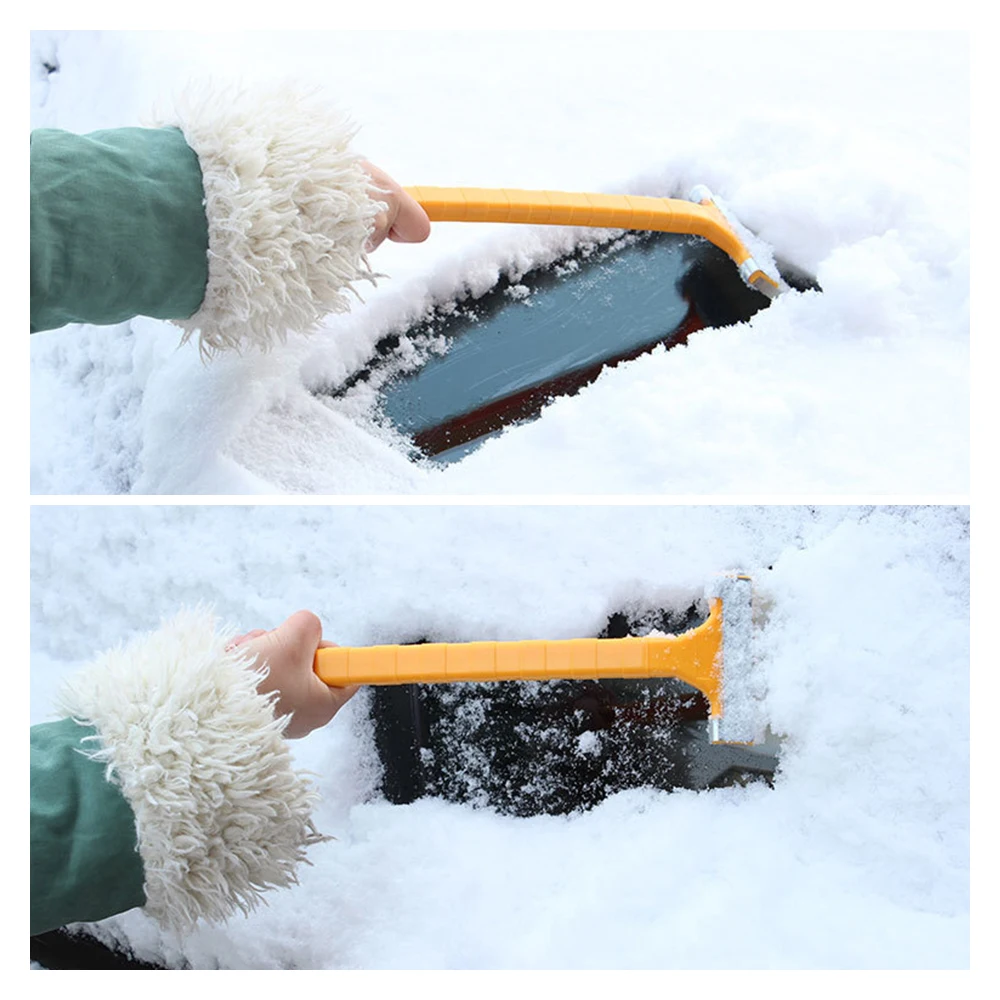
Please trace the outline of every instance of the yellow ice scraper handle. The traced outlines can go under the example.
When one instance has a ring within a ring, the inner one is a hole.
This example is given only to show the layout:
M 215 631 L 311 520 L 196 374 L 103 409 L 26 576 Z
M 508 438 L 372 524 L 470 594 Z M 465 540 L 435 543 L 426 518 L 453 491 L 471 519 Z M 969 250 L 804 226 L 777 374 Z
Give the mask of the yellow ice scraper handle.
M 504 222 L 657 231 L 700 236 L 710 241 L 733 259 L 747 284 L 771 298 L 778 294 L 780 284 L 757 264 L 747 246 L 738 236 L 706 187 L 700 185 L 691 194 L 697 201 L 641 196 L 504 189 L 426 187 L 406 187 L 407 192 L 423 207 L 432 221 Z
M 391 685 L 395 684 L 567 679 L 628 678 L 678 678 L 705 693 L 710 705 L 710 719 L 722 717 L 721 649 L 722 645 L 722 600 L 716 596 L 709 601 L 710 615 L 703 624 L 680 635 L 544 641 L 441 643 L 363 647 L 325 647 L 317 650 L 313 669 L 324 682 L 334 687 L 355 684 Z

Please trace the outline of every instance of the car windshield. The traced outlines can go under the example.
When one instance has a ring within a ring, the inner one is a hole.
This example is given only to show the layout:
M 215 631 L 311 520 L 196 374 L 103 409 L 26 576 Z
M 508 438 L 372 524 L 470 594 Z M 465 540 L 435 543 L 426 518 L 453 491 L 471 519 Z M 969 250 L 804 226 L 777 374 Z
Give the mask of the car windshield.
M 631 359 L 660 345 L 668 348 L 686 342 L 689 335 L 707 326 L 723 326 L 743 321 L 768 304 L 768 299 L 744 285 L 730 259 L 705 239 L 666 233 L 630 233 L 601 245 L 588 244 L 556 262 L 515 278 L 502 278 L 493 289 L 476 300 L 442 306 L 430 319 L 383 341 L 372 364 L 331 395 L 345 395 L 355 383 L 373 378 L 381 385 L 379 406 L 384 418 L 413 441 L 416 451 L 439 462 L 455 462 L 508 425 L 535 418 L 554 397 L 572 394 L 596 379 L 604 367 Z M 414 349 L 421 359 L 418 368 L 411 363 Z

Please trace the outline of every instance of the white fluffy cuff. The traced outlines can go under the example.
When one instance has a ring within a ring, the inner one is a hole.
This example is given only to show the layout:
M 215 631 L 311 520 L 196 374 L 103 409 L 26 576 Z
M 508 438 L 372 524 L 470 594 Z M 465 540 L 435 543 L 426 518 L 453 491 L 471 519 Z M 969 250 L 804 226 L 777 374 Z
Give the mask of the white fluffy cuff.
M 108 765 L 109 778 L 117 782 L 134 811 L 139 851 L 145 868 L 146 911 L 166 925 L 184 931 L 199 920 L 220 921 L 239 909 L 247 913 L 261 901 L 261 890 L 294 884 L 296 865 L 305 860 L 305 847 L 322 839 L 309 817 L 317 797 L 302 774 L 293 770 L 290 752 L 282 735 L 285 720 L 275 720 L 270 699 L 256 691 L 261 674 L 250 670 L 245 652 L 224 650 L 228 636 L 217 631 L 211 614 L 202 610 L 182 613 L 156 631 L 106 653 L 70 680 L 63 692 L 62 707 L 67 714 L 98 729 L 102 748 L 90 755 Z
M 327 314 L 347 311 L 354 281 L 374 281 L 364 249 L 382 204 L 369 198 L 369 177 L 348 145 L 356 130 L 343 114 L 328 107 L 314 94 L 304 94 L 287 86 L 262 92 L 204 88 L 199 92 L 189 91 L 178 103 L 174 116 L 158 124 L 178 126 L 200 160 L 209 230 L 208 286 L 201 308 L 190 319 L 176 321 L 185 331 L 185 339 L 199 331 L 201 349 L 205 354 L 252 345 L 266 350 L 293 332 L 309 332 Z

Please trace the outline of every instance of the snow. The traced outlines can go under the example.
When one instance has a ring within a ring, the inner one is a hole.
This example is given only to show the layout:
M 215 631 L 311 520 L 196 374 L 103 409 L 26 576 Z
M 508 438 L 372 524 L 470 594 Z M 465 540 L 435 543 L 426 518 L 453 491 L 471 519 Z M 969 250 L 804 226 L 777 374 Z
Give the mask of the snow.
M 852 32 L 758 33 L 562 32 L 272 33 L 36 32 L 32 37 L 32 125 L 85 130 L 136 123 L 194 78 L 261 80 L 289 76 L 323 87 L 362 124 L 357 147 L 401 182 L 681 195 L 703 182 L 774 252 L 816 275 L 824 292 L 788 293 L 745 325 L 695 335 L 687 346 L 621 364 L 574 397 L 554 401 L 534 423 L 509 429 L 448 469 L 411 462 L 403 441 L 378 425 L 376 398 L 326 402 L 310 390 L 341 382 L 365 363 L 379 338 L 422 317 L 432 305 L 487 290 L 503 271 L 517 275 L 571 247 L 581 234 L 557 228 L 440 223 L 423 246 L 382 245 L 372 264 L 387 276 L 350 315 L 333 318 L 312 338 L 295 338 L 281 351 L 204 363 L 168 324 L 143 319 L 111 329 L 67 328 L 31 338 L 33 493 L 607 494 L 965 494 L 969 487 L 969 42 L 964 33 Z M 40 62 L 55 58 L 59 71 L 44 77 Z
M 482 808 L 430 799 L 393 806 L 378 795 L 378 768 L 362 693 L 326 728 L 293 745 L 297 761 L 315 773 L 323 800 L 317 823 L 337 840 L 314 849 L 300 884 L 251 916 L 177 940 L 135 911 L 97 925 L 100 933 L 128 941 L 141 957 L 201 968 L 707 968 L 962 968 L 969 963 L 969 510 L 949 507 L 657 506 L 387 506 L 36 506 L 31 524 L 32 722 L 48 719 L 58 683 L 92 655 L 186 605 L 210 600 L 222 619 L 242 628 L 269 627 L 300 606 L 318 612 L 328 638 L 343 644 L 439 639 L 565 638 L 599 632 L 610 612 L 636 602 L 682 606 L 724 567 L 750 571 L 767 612 L 758 636 L 766 717 L 784 740 L 777 783 L 703 792 L 623 791 L 586 813 L 516 819 Z

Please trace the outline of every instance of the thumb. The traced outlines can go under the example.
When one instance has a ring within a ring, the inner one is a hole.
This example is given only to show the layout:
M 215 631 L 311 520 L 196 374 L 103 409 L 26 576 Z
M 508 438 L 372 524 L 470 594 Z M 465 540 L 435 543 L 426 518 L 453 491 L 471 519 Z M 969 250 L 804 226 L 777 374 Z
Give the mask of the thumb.
M 284 651 L 295 664 L 307 663 L 311 669 L 314 654 L 322 638 L 322 625 L 319 618 L 312 611 L 302 610 L 293 614 L 268 634 L 269 644 Z

